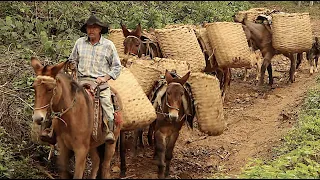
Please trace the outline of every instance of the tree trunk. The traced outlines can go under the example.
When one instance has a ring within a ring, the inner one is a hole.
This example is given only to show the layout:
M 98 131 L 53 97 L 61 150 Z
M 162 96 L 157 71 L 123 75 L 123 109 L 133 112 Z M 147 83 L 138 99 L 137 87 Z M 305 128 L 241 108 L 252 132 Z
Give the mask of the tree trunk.
M 302 6 L 301 5 L 301 1 L 298 1 L 298 7 Z

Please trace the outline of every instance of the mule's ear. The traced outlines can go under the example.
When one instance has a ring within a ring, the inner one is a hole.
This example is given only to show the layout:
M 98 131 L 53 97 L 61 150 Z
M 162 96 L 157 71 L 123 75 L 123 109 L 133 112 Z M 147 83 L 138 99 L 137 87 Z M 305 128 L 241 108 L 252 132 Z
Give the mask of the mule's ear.
M 188 73 L 184 75 L 181 79 L 180 79 L 176 81 L 182 85 L 184 85 L 187 81 L 190 75 L 190 70 Z
M 173 82 L 174 78 L 173 78 L 170 73 L 166 68 L 165 78 L 167 82 L 168 85 L 170 83 Z
M 61 62 L 51 68 L 51 75 L 52 77 L 56 77 L 56 76 L 59 72 L 64 66 L 68 61 L 69 60 L 62 62 Z
M 136 28 L 135 33 L 136 36 L 140 38 L 142 34 L 141 24 L 139 23 Z
M 130 35 L 130 33 L 124 24 L 123 25 L 121 21 L 121 25 L 120 23 L 124 37 L 126 37 Z
M 39 60 L 35 57 L 31 57 L 31 66 L 33 67 L 34 71 L 36 74 L 36 75 L 40 75 L 42 70 L 43 66 Z

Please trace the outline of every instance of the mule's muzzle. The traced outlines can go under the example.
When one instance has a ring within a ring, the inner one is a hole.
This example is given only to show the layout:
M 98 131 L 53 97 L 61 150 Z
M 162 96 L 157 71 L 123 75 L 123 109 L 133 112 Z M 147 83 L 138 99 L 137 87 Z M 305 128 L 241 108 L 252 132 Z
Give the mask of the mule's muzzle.
M 169 118 L 167 119 L 171 122 L 177 122 L 178 118 L 178 116 L 174 114 L 169 113 L 168 116 Z
M 45 119 L 45 115 L 42 114 L 44 113 L 34 113 L 32 117 L 34 123 L 38 124 L 36 125 L 41 125 L 42 123 Z

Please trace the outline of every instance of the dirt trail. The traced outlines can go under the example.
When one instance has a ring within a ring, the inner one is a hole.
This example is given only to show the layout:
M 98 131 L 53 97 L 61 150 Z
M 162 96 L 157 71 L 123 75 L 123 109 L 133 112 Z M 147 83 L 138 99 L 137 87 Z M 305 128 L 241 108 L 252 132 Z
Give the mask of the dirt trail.
M 292 126 L 296 121 L 298 108 L 306 92 L 316 84 L 316 79 L 317 73 L 311 76 L 309 74 L 309 66 L 306 60 L 303 61 L 297 75 L 296 80 L 293 84 L 287 84 L 288 74 L 290 61 L 283 56 L 279 55 L 273 60 L 273 65 L 275 89 L 262 88 L 258 88 L 254 79 L 254 69 L 249 70 L 250 76 L 247 82 L 242 81 L 244 69 L 232 69 L 233 77 L 230 89 L 224 104 L 226 122 L 228 128 L 222 135 L 214 137 L 208 137 L 197 129 L 191 130 L 184 126 L 181 132 L 174 151 L 174 157 L 172 161 L 171 172 L 171 178 L 212 178 L 213 174 L 219 172 L 227 173 L 228 176 L 235 177 L 247 163 L 250 158 L 272 158 L 271 149 L 281 142 L 281 138 Z M 152 157 L 153 149 L 147 145 L 144 149 L 140 149 L 137 157 L 133 157 L 131 150 L 132 148 L 128 146 L 127 167 L 127 178 L 157 178 L 157 166 L 152 163 Z M 119 166 L 117 159 L 113 167 L 113 177 L 118 177 Z

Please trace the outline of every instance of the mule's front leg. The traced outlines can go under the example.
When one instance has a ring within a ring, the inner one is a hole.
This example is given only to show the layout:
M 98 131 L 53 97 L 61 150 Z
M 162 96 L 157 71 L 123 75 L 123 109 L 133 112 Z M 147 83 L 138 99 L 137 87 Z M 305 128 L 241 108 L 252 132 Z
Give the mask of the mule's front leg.
M 120 141 L 120 177 L 125 177 L 126 175 L 126 155 L 125 140 L 125 133 L 124 131 L 120 131 L 120 139 L 119 137 Z
M 249 78 L 248 70 L 249 69 L 245 68 L 244 77 L 243 81 L 247 81 L 248 76 Z
M 99 170 L 100 160 L 99 154 L 98 153 L 97 148 L 93 148 L 89 151 L 92 163 L 92 168 L 91 173 L 89 178 L 92 179 L 96 179 L 98 170 Z
M 75 152 L 75 164 L 74 179 L 82 179 L 83 177 L 86 163 L 86 159 L 89 149 L 85 147 L 79 147 L 74 150 Z
M 179 134 L 179 132 L 175 132 L 175 133 L 171 135 L 169 141 L 167 145 L 166 154 L 165 153 L 166 164 L 165 177 L 168 177 L 169 176 L 170 168 L 171 159 L 173 158 L 173 152 L 175 145 L 176 142 L 178 138 Z
M 59 143 L 59 139 L 58 141 L 59 151 L 60 155 L 58 157 L 58 162 L 60 174 L 60 177 L 63 179 L 70 179 L 72 176 L 68 168 L 70 158 L 71 154 L 71 150 L 68 149 L 63 143 Z
M 105 152 L 104 159 L 102 165 L 102 179 L 109 179 L 111 178 L 110 173 L 110 166 L 113 155 L 114 155 L 116 143 L 110 144 L 106 143 L 105 146 Z M 120 144 L 121 146 L 121 143 Z
M 164 178 L 164 174 L 165 158 L 166 144 L 165 137 L 159 130 L 155 132 L 155 139 L 156 141 L 155 146 L 155 150 L 157 159 L 158 171 L 158 177 L 159 179 L 163 179 Z
M 264 84 L 264 80 L 265 72 L 268 66 L 270 65 L 270 68 L 272 71 L 271 66 L 271 60 L 273 56 L 272 54 L 268 52 L 268 54 L 267 52 L 264 56 L 263 62 L 261 66 L 260 77 L 259 86 L 262 86 Z M 273 79 L 272 74 L 269 74 L 270 73 L 268 70 L 269 77 L 269 85 L 272 85 L 273 83 Z
M 295 57 L 294 57 L 293 53 L 290 53 L 289 56 L 290 61 L 291 61 L 290 71 L 289 75 L 290 74 L 289 80 L 292 84 L 295 80 L 295 76 L 294 76 L 296 69 L 296 62 L 297 58 Z

